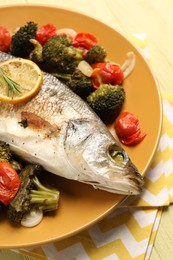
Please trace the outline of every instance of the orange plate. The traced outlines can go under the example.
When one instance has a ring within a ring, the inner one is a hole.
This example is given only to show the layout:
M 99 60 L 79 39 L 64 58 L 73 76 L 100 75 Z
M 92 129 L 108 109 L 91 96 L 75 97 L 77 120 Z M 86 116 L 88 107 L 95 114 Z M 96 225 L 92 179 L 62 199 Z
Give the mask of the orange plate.
M 0 8 L 0 24 L 5 26 L 10 29 L 14 29 L 25 24 L 27 21 L 33 21 L 41 25 L 48 23 L 54 23 L 59 28 L 67 27 L 75 29 L 78 32 L 89 32 L 94 34 L 98 40 L 106 49 L 110 59 L 121 64 L 124 62 L 127 52 L 132 51 L 136 54 L 136 66 L 134 72 L 125 80 L 126 100 L 124 109 L 135 113 L 139 119 L 143 129 L 147 132 L 147 136 L 141 144 L 133 148 L 124 147 L 143 176 L 150 164 L 156 149 L 160 135 L 162 119 L 162 110 L 160 93 L 155 79 L 147 63 L 135 47 L 126 39 L 116 31 L 101 22 L 87 16 L 68 10 L 45 6 L 16 5 L 14 6 L 8 6 Z M 0 224 L 1 235 L 0 238 L 0 248 L 6 248 L 27 247 L 62 239 L 72 235 L 84 229 L 104 217 L 119 205 L 126 197 L 95 190 L 91 186 L 63 179 L 56 176 L 52 176 L 61 192 L 60 204 L 59 208 L 55 214 L 45 216 L 41 224 L 33 228 L 13 227 L 5 217 L 1 217 Z

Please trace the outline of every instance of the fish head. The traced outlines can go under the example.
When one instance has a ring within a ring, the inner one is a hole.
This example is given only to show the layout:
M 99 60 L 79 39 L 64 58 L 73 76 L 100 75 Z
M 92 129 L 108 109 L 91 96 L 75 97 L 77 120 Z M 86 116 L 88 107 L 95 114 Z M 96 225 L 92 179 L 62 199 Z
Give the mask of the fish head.
M 131 161 L 127 153 L 121 146 L 117 140 L 108 132 L 106 127 L 100 123 L 98 128 L 98 122 L 81 119 L 83 120 L 73 120 L 68 123 L 64 147 L 68 160 L 72 167 L 76 172 L 79 181 L 93 185 L 97 189 L 105 190 L 113 193 L 130 195 L 133 194 L 138 194 L 141 192 L 141 188 L 144 183 L 142 176 L 139 173 L 137 169 Z

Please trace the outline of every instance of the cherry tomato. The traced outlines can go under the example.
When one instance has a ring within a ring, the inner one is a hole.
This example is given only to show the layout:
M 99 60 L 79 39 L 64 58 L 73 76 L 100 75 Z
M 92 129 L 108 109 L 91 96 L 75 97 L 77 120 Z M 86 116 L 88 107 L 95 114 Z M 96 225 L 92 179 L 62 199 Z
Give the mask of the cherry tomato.
M 114 125 L 117 135 L 121 142 L 122 143 L 126 145 L 136 145 L 142 141 L 146 135 L 147 134 L 143 131 L 141 129 L 139 121 L 136 116 L 132 113 L 128 112 L 125 111 L 120 114 L 115 121 L 115 123 Z
M 5 52 L 7 52 L 9 50 L 11 42 L 11 35 L 9 31 L 9 29 L 8 31 L 5 27 L 1 26 L 0 27 L 0 51 Z
M 12 200 L 16 194 L 20 186 L 20 181 L 19 177 L 17 173 L 14 169 L 9 163 L 5 162 L 0 162 L 0 200 L 4 205 L 8 205 Z
M 56 35 L 56 32 L 57 28 L 52 24 L 48 24 L 44 25 L 37 30 L 36 36 L 36 40 L 39 41 L 40 44 L 43 45 L 47 42 L 47 40 Z
M 119 137 L 125 137 L 130 136 L 134 134 L 138 131 L 139 131 L 140 127 L 139 122 L 136 116 L 133 114 L 129 112 L 122 112 L 118 118 L 116 119 L 115 124 L 116 132 Z
M 146 133 L 140 130 L 138 131 L 132 135 L 127 137 L 126 139 L 125 137 L 123 138 L 119 137 L 119 138 L 122 144 L 123 143 L 125 145 L 134 146 L 138 144 L 143 140 L 146 135 Z
M 88 50 L 89 49 L 93 46 L 96 45 L 97 41 L 96 37 L 93 35 L 89 33 L 78 33 L 75 37 L 73 41 L 72 45 L 77 48 L 83 48 Z
M 99 88 L 100 84 L 104 83 L 105 84 L 109 84 L 116 85 L 116 84 L 120 85 L 123 83 L 124 77 L 123 71 L 121 69 L 118 65 L 106 62 L 101 62 L 103 63 L 97 63 L 92 65 L 93 71 L 92 76 L 92 80 L 93 86 L 95 89 Z

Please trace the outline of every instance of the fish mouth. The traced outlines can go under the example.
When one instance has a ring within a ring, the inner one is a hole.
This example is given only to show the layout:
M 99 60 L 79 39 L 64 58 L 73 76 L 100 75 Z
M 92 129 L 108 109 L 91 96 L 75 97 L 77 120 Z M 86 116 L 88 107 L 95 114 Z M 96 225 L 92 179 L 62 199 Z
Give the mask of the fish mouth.
M 126 179 L 125 177 L 126 183 L 120 180 L 120 185 L 122 191 L 123 189 L 123 194 L 131 195 L 135 195 L 140 194 L 142 190 L 142 186 L 144 185 L 144 180 L 143 178 L 136 168 L 129 159 L 128 165 L 129 163 L 129 168 L 131 168 L 131 170 L 129 170 L 129 176 L 128 174 Z M 128 177 L 128 181 L 127 179 Z M 118 181 L 117 182 L 118 184 Z M 128 190 L 125 190 L 126 189 Z
M 102 190 L 116 194 L 125 195 L 136 195 L 140 194 L 142 190 L 142 186 L 144 185 L 144 181 L 142 177 L 138 172 L 132 176 L 129 175 L 117 177 L 116 175 L 116 171 L 114 172 L 115 176 L 113 178 L 108 175 L 106 176 L 100 176 L 100 180 L 96 181 L 87 181 L 89 180 L 83 181 L 84 183 L 92 185 L 95 189 Z M 113 175 L 112 172 L 111 175 Z

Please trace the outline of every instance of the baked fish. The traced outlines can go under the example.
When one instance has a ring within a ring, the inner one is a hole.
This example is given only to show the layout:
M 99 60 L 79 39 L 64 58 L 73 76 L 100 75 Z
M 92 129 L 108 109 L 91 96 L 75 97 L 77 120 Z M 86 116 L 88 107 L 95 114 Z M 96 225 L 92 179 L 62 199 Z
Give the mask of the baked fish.
M 111 134 L 103 123 L 85 102 L 57 79 L 47 73 L 43 73 L 43 83 L 40 91 L 33 99 L 26 103 L 13 105 L 0 102 L 0 139 L 10 144 L 12 151 L 23 159 L 32 163 L 36 163 L 42 165 L 44 169 L 59 176 L 85 183 L 90 184 L 95 188 L 118 194 L 136 194 L 140 193 L 143 183 L 143 179 L 136 168 L 133 164 L 124 150 Z M 10 55 L 0 52 L 0 62 L 12 58 Z

